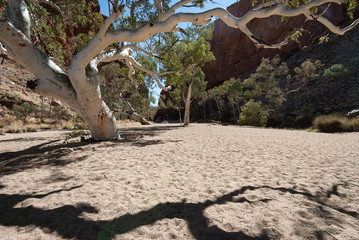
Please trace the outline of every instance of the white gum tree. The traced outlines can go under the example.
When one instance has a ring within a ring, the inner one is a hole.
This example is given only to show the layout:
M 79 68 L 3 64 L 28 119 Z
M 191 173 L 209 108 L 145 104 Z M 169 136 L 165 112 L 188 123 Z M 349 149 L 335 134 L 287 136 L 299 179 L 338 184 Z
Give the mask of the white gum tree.
M 161 32 L 178 32 L 183 31 L 176 25 L 182 22 L 188 22 L 198 25 L 205 25 L 214 18 L 219 18 L 229 26 L 239 29 L 251 39 L 257 47 L 270 48 L 279 48 L 289 42 L 289 36 L 283 41 L 279 43 L 266 43 L 254 35 L 246 25 L 254 18 L 266 18 L 273 15 L 285 16 L 289 17 L 303 15 L 308 19 L 318 21 L 324 25 L 333 33 L 342 35 L 359 24 L 359 19 L 354 20 L 349 26 L 341 28 L 332 24 L 323 14 L 315 13 L 313 9 L 322 5 L 326 6 L 332 3 L 345 4 L 347 9 L 352 9 L 353 5 L 357 6 L 357 0 L 311 0 L 297 1 L 279 0 L 265 1 L 239 19 L 225 9 L 217 8 L 199 13 L 183 13 L 175 11 L 183 6 L 205 4 L 205 0 L 180 0 L 169 7 L 169 0 L 133 0 L 111 1 L 113 9 L 111 15 L 105 20 L 103 25 L 88 44 L 74 56 L 70 65 L 66 71 L 63 70 L 31 42 L 30 36 L 31 24 L 28 8 L 24 0 L 8 0 L 5 14 L 0 15 L 0 52 L 5 53 L 27 69 L 37 78 L 28 84 L 33 91 L 41 95 L 58 99 L 78 113 L 88 125 L 94 140 L 103 140 L 120 139 L 118 128 L 113 114 L 101 98 L 99 81 L 98 64 L 102 62 L 109 62 L 115 60 L 123 60 L 129 68 L 129 79 L 134 80 L 134 69 L 146 72 L 156 81 L 160 88 L 168 90 L 160 84 L 159 78 L 165 73 L 159 73 L 152 69 L 145 68 L 135 59 L 134 50 L 141 51 L 151 57 L 155 56 L 152 52 L 147 52 L 134 45 L 123 46 L 116 49 L 107 48 L 115 43 L 124 42 L 136 43 L 143 42 Z M 111 23 L 125 10 L 129 10 L 130 14 L 135 13 L 137 7 L 144 3 L 152 5 L 156 15 L 156 20 L 140 25 L 134 24 L 132 28 L 110 30 Z

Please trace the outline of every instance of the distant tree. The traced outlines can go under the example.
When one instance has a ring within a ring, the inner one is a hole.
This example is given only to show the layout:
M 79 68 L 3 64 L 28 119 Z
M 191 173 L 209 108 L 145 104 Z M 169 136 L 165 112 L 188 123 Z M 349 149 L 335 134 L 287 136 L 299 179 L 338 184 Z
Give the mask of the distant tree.
M 145 77 L 142 72 L 138 72 L 134 76 L 138 82 L 138 87 L 134 88 L 132 83 L 128 79 L 128 68 L 124 66 L 120 68 L 119 63 L 111 63 L 102 67 L 100 76 L 101 86 L 102 98 L 110 108 L 112 110 L 118 113 L 120 119 L 122 115 L 126 118 L 130 117 L 135 120 L 141 122 L 141 124 L 149 124 L 147 120 L 142 116 L 145 116 L 149 110 L 150 105 L 154 100 L 145 84 Z
M 209 100 L 213 100 L 215 103 L 216 104 L 218 113 L 219 119 L 222 119 L 222 110 L 225 104 L 225 100 L 224 96 L 225 96 L 228 89 L 225 88 L 228 86 L 224 85 L 220 85 L 209 90 L 208 92 L 207 99 Z
M 240 111 L 240 107 L 243 102 L 243 85 L 240 79 L 238 77 L 237 79 L 233 78 L 229 80 L 227 80 L 222 84 L 226 86 L 223 88 L 227 89 L 226 94 L 228 101 L 232 108 L 233 118 L 233 119 L 237 119 L 236 111 L 235 109 L 236 107 L 239 115 Z
M 208 32 L 212 32 L 211 26 L 206 28 L 200 27 L 194 27 L 186 29 L 187 36 L 179 41 L 177 40 L 167 42 L 173 45 L 172 50 L 163 57 L 162 67 L 165 70 L 169 69 L 177 73 L 165 75 L 166 82 L 165 80 L 166 85 L 173 87 L 174 89 L 171 93 L 171 97 L 177 100 L 168 102 L 177 105 L 175 108 L 180 109 L 182 104 L 178 99 L 182 99 L 185 108 L 184 125 L 189 125 L 190 121 L 190 107 L 193 100 L 202 95 L 205 91 L 207 83 L 205 80 L 205 75 L 201 69 L 203 65 L 215 59 L 213 55 L 210 51 L 210 45 L 205 37 Z
M 320 61 L 312 61 L 309 59 L 305 60 L 300 66 L 294 69 L 295 74 L 294 76 L 290 75 L 290 71 L 285 62 L 280 63 L 280 58 L 277 56 L 271 60 L 267 59 L 263 59 L 260 65 L 256 70 L 256 72 L 243 82 L 244 92 L 244 97 L 245 101 L 255 99 L 264 103 L 266 111 L 273 112 L 272 117 L 276 120 L 279 109 L 286 99 L 288 94 L 300 91 L 303 87 L 320 76 L 322 65 Z

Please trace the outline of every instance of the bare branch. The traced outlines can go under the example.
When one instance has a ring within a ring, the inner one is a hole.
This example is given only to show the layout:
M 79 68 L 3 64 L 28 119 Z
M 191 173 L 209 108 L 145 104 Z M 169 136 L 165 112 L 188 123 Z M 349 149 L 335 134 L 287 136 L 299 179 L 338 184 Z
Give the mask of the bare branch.
M 340 28 L 336 26 L 332 23 L 326 18 L 322 16 L 320 16 L 315 19 L 320 22 L 325 26 L 332 32 L 339 35 L 342 35 L 349 31 L 355 27 L 359 24 L 359 19 L 356 19 L 353 23 L 346 27 L 342 28 Z
M 87 84 L 80 80 L 85 76 L 85 69 L 95 55 L 100 52 L 110 44 L 106 44 L 105 37 L 106 33 L 108 29 L 111 25 L 114 20 L 119 16 L 122 11 L 124 6 L 120 6 L 122 7 L 118 11 L 111 14 L 105 21 L 105 22 L 99 31 L 89 43 L 77 54 L 73 58 L 71 63 L 69 67 L 69 75 L 72 83 L 75 89 L 81 88 L 81 86 Z M 121 41 L 124 42 L 126 41 Z
M 65 16 L 62 10 L 54 3 L 48 0 L 32 0 L 39 3 L 40 4 L 46 4 L 57 10 L 62 16 Z
M 125 98 L 123 92 L 121 91 L 118 95 L 120 98 L 126 105 L 129 110 L 126 113 L 130 115 L 134 120 L 138 121 L 143 125 L 150 125 L 150 123 L 142 116 L 136 112 L 136 111 L 132 106 L 129 101 Z

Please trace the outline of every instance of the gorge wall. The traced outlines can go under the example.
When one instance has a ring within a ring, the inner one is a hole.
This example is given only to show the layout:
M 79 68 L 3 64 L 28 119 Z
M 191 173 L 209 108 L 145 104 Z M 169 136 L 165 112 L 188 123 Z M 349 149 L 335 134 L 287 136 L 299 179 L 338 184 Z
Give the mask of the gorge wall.
M 209 89 L 233 77 L 241 77 L 245 76 L 261 63 L 262 58 L 271 58 L 278 54 L 285 55 L 300 47 L 295 41 L 291 41 L 280 49 L 271 49 L 257 48 L 249 38 L 239 30 L 228 27 L 221 19 L 214 22 L 214 31 L 211 43 L 211 50 L 216 58 L 216 61 L 207 64 L 203 69 L 206 75 L 206 79 L 208 82 L 207 88 Z M 304 28 L 303 35 L 298 39 L 303 47 L 308 45 L 313 41 L 328 31 L 323 25 L 315 21 L 305 21 L 305 16 L 301 15 L 300 16 L 289 18 L 288 21 L 282 21 L 280 16 L 274 16 L 264 19 L 254 19 L 248 24 L 248 28 L 252 31 L 255 36 L 269 43 L 278 43 L 282 41 L 294 30 L 300 28 Z M 331 20 L 335 25 L 343 25 L 350 19 L 345 15 L 343 6 L 332 4 L 324 16 Z M 252 9 L 252 0 L 243 0 L 233 4 L 226 9 L 237 17 L 241 17 Z

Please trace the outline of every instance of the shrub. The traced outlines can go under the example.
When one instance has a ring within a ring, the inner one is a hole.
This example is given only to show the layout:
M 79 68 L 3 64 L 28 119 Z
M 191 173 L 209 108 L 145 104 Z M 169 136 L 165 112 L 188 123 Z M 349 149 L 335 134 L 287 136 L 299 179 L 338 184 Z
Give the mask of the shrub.
M 328 116 L 323 115 L 325 116 L 320 116 L 314 119 L 313 124 L 314 128 L 315 128 L 322 132 L 332 133 L 337 132 L 344 132 L 359 131 L 359 118 L 349 119 L 344 117 L 332 115 L 326 115 Z
M 268 113 L 263 111 L 263 108 L 261 102 L 256 102 L 252 99 L 246 103 L 242 108 L 241 106 L 241 113 L 238 122 L 241 125 L 258 126 L 260 127 L 265 125 L 267 121 Z
M 26 120 L 28 116 L 29 116 L 36 111 L 36 106 L 29 104 L 31 103 L 25 102 L 20 105 L 14 105 L 12 109 L 13 109 L 13 113 L 17 119 L 18 119 L 26 123 Z
M 68 120 L 70 117 L 65 107 L 61 106 L 55 106 L 53 109 L 53 114 L 52 114 L 54 119 L 55 119 L 56 122 L 58 122 L 63 119 L 66 120 Z
M 325 69 L 323 76 L 324 77 L 330 80 L 335 80 L 337 78 L 346 78 L 348 75 L 348 70 L 341 64 L 334 64 L 329 68 Z

